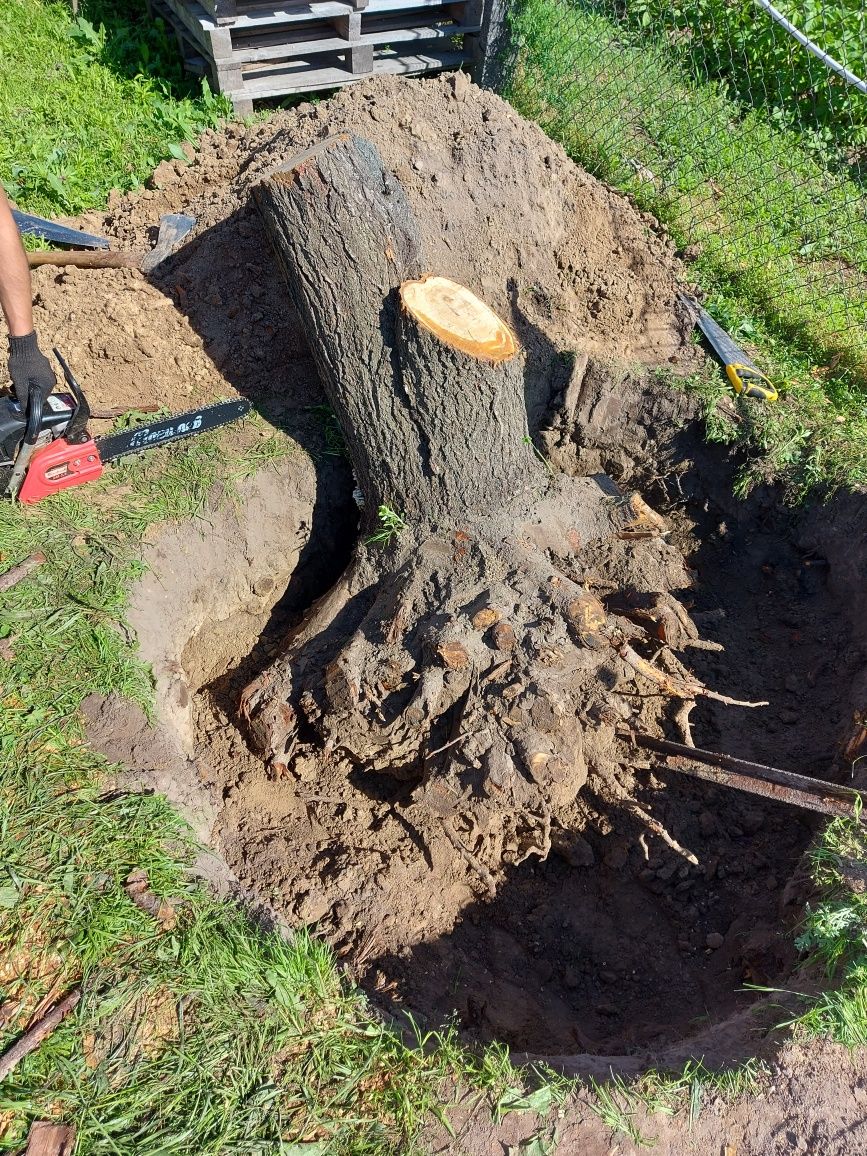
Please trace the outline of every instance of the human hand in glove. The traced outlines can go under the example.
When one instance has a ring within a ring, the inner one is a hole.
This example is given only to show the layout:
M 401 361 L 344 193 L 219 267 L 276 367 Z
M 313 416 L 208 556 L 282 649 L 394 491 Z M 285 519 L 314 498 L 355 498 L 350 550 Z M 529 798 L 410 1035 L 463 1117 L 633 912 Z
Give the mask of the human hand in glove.
M 10 357 L 8 367 L 16 398 L 23 411 L 27 410 L 29 394 L 31 386 L 38 386 L 44 400 L 54 389 L 56 382 L 55 375 L 50 362 L 39 349 L 35 331 L 23 336 L 9 336 Z

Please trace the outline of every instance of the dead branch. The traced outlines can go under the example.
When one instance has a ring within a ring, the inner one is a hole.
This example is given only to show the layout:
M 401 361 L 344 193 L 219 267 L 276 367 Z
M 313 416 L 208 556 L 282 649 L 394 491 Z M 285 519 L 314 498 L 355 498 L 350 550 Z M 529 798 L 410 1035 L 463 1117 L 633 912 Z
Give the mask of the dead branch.
M 56 1004 L 13 1045 L 0 1058 L 0 1084 L 13 1071 L 22 1060 L 39 1046 L 59 1025 L 66 1016 L 78 1003 L 81 997 L 81 989 L 75 988 Z
M 13 566 L 0 576 L 0 593 L 5 592 L 13 587 L 46 561 L 46 555 L 41 552 L 36 552 L 21 562 Z
M 59 250 L 57 251 L 31 251 L 27 253 L 28 264 L 30 268 L 48 265 L 64 267 L 72 266 L 80 268 L 140 268 L 145 253 L 101 250 Z

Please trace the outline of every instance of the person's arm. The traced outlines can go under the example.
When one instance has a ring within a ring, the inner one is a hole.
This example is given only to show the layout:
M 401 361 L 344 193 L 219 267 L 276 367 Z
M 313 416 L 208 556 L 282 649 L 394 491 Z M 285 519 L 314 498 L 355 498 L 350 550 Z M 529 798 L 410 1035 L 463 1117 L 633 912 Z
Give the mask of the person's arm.
M 29 266 L 5 192 L 0 187 L 0 305 L 9 330 L 9 372 L 17 399 L 23 410 L 27 408 L 30 386 L 37 385 L 45 398 L 55 386 L 55 376 L 50 364 L 39 349 L 33 323 L 32 299 Z
M 26 256 L 5 192 L 0 187 L 0 304 L 8 326 L 10 337 L 23 337 L 33 332 L 33 319 L 30 274 Z

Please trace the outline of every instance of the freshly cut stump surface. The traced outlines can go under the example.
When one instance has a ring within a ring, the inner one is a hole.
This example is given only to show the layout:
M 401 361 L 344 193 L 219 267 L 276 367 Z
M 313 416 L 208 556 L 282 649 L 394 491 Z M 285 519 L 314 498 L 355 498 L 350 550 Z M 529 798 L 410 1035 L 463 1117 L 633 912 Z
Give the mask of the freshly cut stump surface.
M 512 358 L 518 351 L 517 339 L 507 325 L 466 287 L 443 277 L 429 276 L 419 280 L 405 282 L 400 289 L 401 303 L 418 323 L 448 345 L 479 359 L 495 363 Z

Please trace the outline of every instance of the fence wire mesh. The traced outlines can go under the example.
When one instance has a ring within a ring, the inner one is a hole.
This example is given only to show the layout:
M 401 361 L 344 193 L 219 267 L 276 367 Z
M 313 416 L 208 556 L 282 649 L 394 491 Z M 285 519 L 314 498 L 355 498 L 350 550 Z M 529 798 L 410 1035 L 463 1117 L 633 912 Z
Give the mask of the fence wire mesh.
M 537 121 L 586 168 L 630 194 L 640 206 L 664 221 L 693 264 L 695 279 L 706 288 L 726 287 L 806 351 L 867 378 L 867 63 L 867 11 L 862 0 L 786 0 L 782 10 L 764 0 L 515 0 L 507 9 L 508 53 L 500 73 L 502 91 L 522 113 Z

